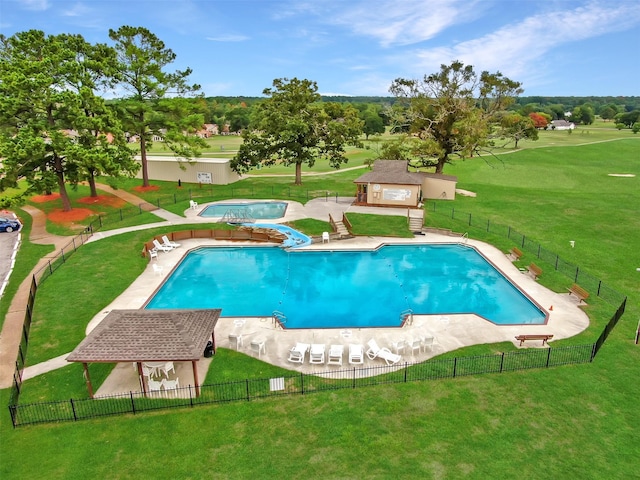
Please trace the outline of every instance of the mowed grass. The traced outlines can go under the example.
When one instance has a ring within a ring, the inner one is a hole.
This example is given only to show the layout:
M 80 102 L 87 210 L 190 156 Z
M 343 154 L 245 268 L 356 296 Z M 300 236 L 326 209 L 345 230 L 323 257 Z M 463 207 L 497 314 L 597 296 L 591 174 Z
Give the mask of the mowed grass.
M 373 387 L 92 420 L 79 423 L 25 427 L 12 431 L 6 409 L 0 417 L 3 442 L 0 474 L 3 479 L 40 477 L 51 478 L 203 478 L 268 478 L 304 476 L 308 478 L 637 478 L 640 382 L 640 348 L 632 343 L 640 312 L 638 220 L 640 201 L 639 140 L 632 138 L 626 141 L 577 147 L 524 150 L 490 162 L 483 159 L 459 162 L 445 172 L 459 176 L 459 187 L 478 193 L 476 198 L 459 197 L 453 202 L 438 202 L 437 208 L 459 210 L 512 226 L 629 296 L 627 311 L 592 364 L 406 384 Z M 137 275 L 140 243 L 154 231 L 120 235 L 117 253 L 103 254 L 100 249 L 114 248 L 103 241 L 85 246 L 77 253 L 75 283 L 66 278 L 56 305 L 56 278 L 65 279 L 62 268 L 45 282 L 35 308 L 45 312 L 31 342 L 29 357 L 50 342 L 42 339 L 49 318 L 65 317 L 73 329 L 82 329 L 98 307 L 89 303 L 101 298 L 104 303 Z M 82 395 L 84 385 L 81 369 L 66 368 L 25 382 L 26 398 L 55 399 Z M 259 372 L 267 376 L 278 374 L 275 368 L 234 352 L 220 351 L 206 381 L 227 381 Z M 429 223 L 461 230 L 465 223 L 427 212 Z M 335 187 L 335 174 L 315 179 L 314 189 Z M 338 173 L 345 186 L 361 173 Z M 607 173 L 636 173 L 632 178 L 608 177 Z M 555 281 L 547 268 L 539 283 Z M 64 351 L 63 340 L 47 354 Z M 128 267 L 116 275 L 110 271 L 119 264 Z M 576 248 L 570 249 L 568 240 L 576 240 Z M 482 346 L 458 353 L 481 351 Z M 78 287 L 90 281 L 92 288 Z M 0 399 L 7 401 L 6 389 Z M 101 293 L 110 284 L 108 295 Z M 49 298 L 45 308 L 39 303 Z M 267 187 L 259 182 L 252 187 Z

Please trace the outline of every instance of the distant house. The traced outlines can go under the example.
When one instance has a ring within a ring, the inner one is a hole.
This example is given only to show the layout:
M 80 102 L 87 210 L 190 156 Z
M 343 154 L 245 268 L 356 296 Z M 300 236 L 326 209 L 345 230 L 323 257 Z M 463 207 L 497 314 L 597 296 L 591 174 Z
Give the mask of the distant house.
M 371 171 L 354 180 L 357 189 L 356 200 L 356 205 L 417 207 L 423 199 L 443 199 L 454 200 L 457 177 L 446 175 L 421 172 L 408 172 L 408 162 L 400 160 L 376 160 Z
M 553 120 L 547 127 L 547 129 L 558 130 L 571 130 L 575 129 L 575 124 L 571 122 L 569 122 L 565 120 Z
M 209 138 L 212 136 L 218 135 L 219 133 L 219 129 L 217 124 L 204 124 L 202 128 L 196 132 L 197 133 L 195 134 L 201 138 Z

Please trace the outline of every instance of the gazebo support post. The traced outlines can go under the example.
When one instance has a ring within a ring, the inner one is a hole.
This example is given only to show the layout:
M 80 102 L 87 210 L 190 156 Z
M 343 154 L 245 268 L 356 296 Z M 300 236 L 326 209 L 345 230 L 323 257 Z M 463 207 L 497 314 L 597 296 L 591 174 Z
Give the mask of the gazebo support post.
M 142 381 L 140 382 L 142 386 L 143 392 L 145 396 L 145 398 L 148 394 L 148 385 L 144 378 L 141 362 L 136 362 L 137 369 L 139 377 Z
M 192 361 L 192 365 L 194 381 L 196 394 L 196 398 L 200 396 L 200 385 L 198 377 L 197 368 L 197 361 L 193 360 Z
M 93 399 L 94 395 L 91 381 L 87 363 L 83 363 L 83 374 L 87 385 L 89 396 L 89 397 Z

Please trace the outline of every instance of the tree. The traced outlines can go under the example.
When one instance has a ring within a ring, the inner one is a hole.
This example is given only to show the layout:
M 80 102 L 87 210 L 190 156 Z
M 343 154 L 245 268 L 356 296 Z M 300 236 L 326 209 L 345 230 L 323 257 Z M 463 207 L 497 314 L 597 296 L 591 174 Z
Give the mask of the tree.
M 504 115 L 501 121 L 501 137 L 514 141 L 515 147 L 517 150 L 519 141 L 526 138 L 534 141 L 538 139 L 538 131 L 531 116 L 535 114 L 529 114 L 529 116 L 523 116 L 516 113 Z
M 550 121 L 549 115 L 538 112 L 533 112 L 528 115 L 533 122 L 535 128 L 542 129 L 546 128 Z
M 72 210 L 66 187 L 67 180 L 74 184 L 99 171 L 115 175 L 135 171 L 131 152 L 124 147 L 123 135 L 116 120 L 96 91 L 109 67 L 109 60 L 114 55 L 106 45 L 91 45 L 78 35 L 46 36 L 43 31 L 31 30 L 6 38 L 0 35 L 0 156 L 4 157 L 3 164 L 4 184 L 10 184 L 22 177 L 26 178 L 32 190 L 50 193 L 57 185 L 64 211 Z
M 513 97 L 522 92 L 520 84 L 505 77 L 499 72 L 492 74 L 485 71 L 478 76 L 471 65 L 466 66 L 457 60 L 450 65 L 441 65 L 440 72 L 425 76 L 422 80 L 396 79 L 391 85 L 390 92 L 398 98 L 398 103 L 402 108 L 396 108 L 395 122 L 421 141 L 422 145 L 417 163 L 422 166 L 435 168 L 436 173 L 442 173 L 444 165 L 451 162 L 452 157 L 464 158 L 479 152 L 488 142 L 497 112 L 504 110 L 513 102 Z
M 147 158 L 147 151 L 154 137 L 161 138 L 163 143 L 181 159 L 190 159 L 199 154 L 199 148 L 206 146 L 205 142 L 194 134 L 204 123 L 204 116 L 199 114 L 185 116 L 185 102 L 167 100 L 174 96 L 186 96 L 195 93 L 201 88 L 197 85 L 187 85 L 187 79 L 193 70 L 188 68 L 183 71 L 167 72 L 165 67 L 174 62 L 176 55 L 156 36 L 147 29 L 142 27 L 121 26 L 117 31 L 109 29 L 109 37 L 114 41 L 119 63 L 120 84 L 129 94 L 124 100 L 118 103 L 118 111 L 127 130 L 139 138 L 143 186 L 149 186 Z
M 302 164 L 312 167 L 318 158 L 327 159 L 333 168 L 339 168 L 341 164 L 347 162 L 344 145 L 360 145 L 359 137 L 362 132 L 362 123 L 355 108 L 337 103 L 321 103 L 315 81 L 283 78 L 273 80 L 273 87 L 265 89 L 263 93 L 267 98 L 256 106 L 250 128 L 243 132 L 244 141 L 237 154 L 232 160 L 231 166 L 237 173 L 243 173 L 258 165 L 269 166 L 279 163 L 286 165 L 295 165 L 295 184 L 299 186 L 302 182 Z
M 595 115 L 592 108 L 586 104 L 575 107 L 572 112 L 571 118 L 574 122 L 578 122 L 587 125 L 591 125 L 595 120 Z
M 367 140 L 369 139 L 369 135 L 381 134 L 385 132 L 385 128 L 383 120 L 380 116 L 378 110 L 374 105 L 369 105 L 365 110 L 361 111 L 359 115 L 360 119 L 364 122 L 363 127 L 363 132 Z

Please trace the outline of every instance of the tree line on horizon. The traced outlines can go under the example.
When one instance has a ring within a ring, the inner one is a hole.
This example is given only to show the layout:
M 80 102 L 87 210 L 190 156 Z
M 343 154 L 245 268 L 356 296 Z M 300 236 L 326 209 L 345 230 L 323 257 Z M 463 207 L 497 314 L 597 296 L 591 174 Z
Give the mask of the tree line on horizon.
M 192 69 L 170 70 L 176 56 L 156 35 L 142 27 L 123 26 L 108 32 L 112 45 L 103 43 L 91 44 L 78 34 L 48 35 L 36 29 L 6 37 L 0 34 L 0 156 L 3 160 L 0 172 L 0 190 L 15 185 L 18 179 L 26 178 L 31 192 L 48 193 L 57 188 L 65 211 L 72 209 L 65 185 L 88 181 L 92 197 L 97 195 L 95 177 L 133 176 L 142 169 L 142 187 L 148 186 L 147 151 L 154 141 L 161 141 L 180 160 L 193 160 L 207 144 L 197 133 L 207 123 L 217 124 L 243 135 L 243 143 L 230 165 L 240 174 L 256 167 L 282 163 L 296 166 L 296 184 L 300 184 L 302 164 L 312 166 L 317 159 L 326 158 L 335 169 L 346 162 L 345 145 L 361 145 L 360 137 L 380 134 L 388 130 L 397 135 L 381 147 L 381 158 L 406 160 L 415 168 L 434 168 L 437 174 L 455 157 L 464 158 L 479 153 L 500 139 L 517 143 L 521 138 L 537 139 L 537 130 L 550 121 L 571 116 L 572 121 L 590 125 L 596 113 L 627 128 L 638 123 L 640 97 L 589 97 L 582 104 L 581 97 L 521 97 L 521 84 L 498 73 L 479 72 L 457 60 L 420 79 L 395 79 L 390 86 L 391 97 L 322 97 L 314 80 L 277 78 L 261 97 L 204 97 L 199 85 L 188 83 Z M 132 136 L 139 140 L 141 162 L 137 162 L 127 143 Z M 116 98 L 104 99 L 106 92 L 117 92 Z

